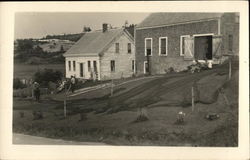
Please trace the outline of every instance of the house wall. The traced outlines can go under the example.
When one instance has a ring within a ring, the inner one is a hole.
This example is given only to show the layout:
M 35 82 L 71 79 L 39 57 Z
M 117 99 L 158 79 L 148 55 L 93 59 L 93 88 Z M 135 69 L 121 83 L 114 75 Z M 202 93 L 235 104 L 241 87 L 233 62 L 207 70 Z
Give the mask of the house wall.
M 107 49 L 101 57 L 100 63 L 101 73 L 101 80 L 111 79 L 111 75 L 114 79 L 129 77 L 131 77 L 132 76 L 134 72 L 132 69 L 132 60 L 135 60 L 135 46 L 132 40 L 131 40 L 126 36 L 128 35 L 123 34 L 113 42 L 111 46 Z M 115 72 L 112 72 L 112 76 L 111 73 L 111 60 L 115 60 Z M 115 53 L 115 43 L 119 43 L 119 53 Z M 131 53 L 128 53 L 127 44 L 130 43 L 131 43 Z
M 85 79 L 90 79 L 91 77 L 91 72 L 88 71 L 88 61 L 91 61 L 91 68 L 93 68 L 93 61 L 96 61 L 97 63 L 97 72 L 100 73 L 100 60 L 99 56 L 87 56 L 81 57 L 77 56 L 79 57 L 66 57 L 65 61 L 66 71 L 66 78 L 70 78 L 71 76 L 75 76 L 76 78 Z M 83 63 L 84 68 L 83 77 L 80 76 L 80 63 Z M 76 66 L 75 70 L 73 70 L 73 61 L 76 61 Z M 68 61 L 71 61 L 71 72 L 69 69 Z M 98 74 L 98 78 L 100 81 L 100 74 Z
M 180 36 L 184 35 L 205 34 L 212 33 L 216 36 L 218 33 L 218 20 L 213 20 L 209 21 L 183 24 L 156 28 L 140 29 L 136 29 L 136 38 L 135 42 L 136 50 L 136 54 L 137 74 L 144 74 L 144 61 L 146 61 L 146 57 L 144 51 L 144 38 L 153 38 L 153 54 L 150 58 L 150 68 L 152 74 L 162 74 L 166 72 L 164 71 L 172 66 L 176 71 L 180 71 L 186 69 L 186 67 L 193 62 L 189 60 L 184 60 L 183 56 L 180 56 Z M 166 56 L 159 56 L 159 37 L 168 37 L 168 45 L 167 49 L 168 55 Z

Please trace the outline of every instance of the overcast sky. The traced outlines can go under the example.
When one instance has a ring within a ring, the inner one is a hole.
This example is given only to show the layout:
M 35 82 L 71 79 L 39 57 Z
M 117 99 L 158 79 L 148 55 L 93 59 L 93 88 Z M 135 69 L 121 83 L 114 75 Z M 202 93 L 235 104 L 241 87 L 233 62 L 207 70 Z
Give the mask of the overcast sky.
M 57 13 L 53 12 L 51 13 L 45 12 L 47 13 L 36 12 L 38 13 L 16 13 L 15 18 L 15 39 L 24 38 L 41 38 L 47 35 L 70 33 L 78 33 L 82 32 L 84 25 L 89 27 L 93 30 L 101 29 L 103 23 L 108 23 L 115 27 L 119 27 L 123 26 L 126 20 L 127 20 L 129 24 L 137 24 L 141 22 L 145 17 L 149 15 L 149 13 L 111 13 L 113 12 L 107 13 L 108 12 L 102 13 L 96 13 L 98 12 L 92 13 Z

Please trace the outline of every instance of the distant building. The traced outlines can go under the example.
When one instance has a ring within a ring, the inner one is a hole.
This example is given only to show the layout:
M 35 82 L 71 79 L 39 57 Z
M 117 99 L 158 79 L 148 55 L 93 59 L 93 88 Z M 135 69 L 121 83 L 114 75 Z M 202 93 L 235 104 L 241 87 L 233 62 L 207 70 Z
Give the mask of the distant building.
M 204 61 L 212 61 L 212 63 L 220 63 L 223 59 L 225 54 L 233 54 L 238 55 L 239 49 L 239 15 L 235 13 L 154 13 L 150 15 L 137 26 L 135 32 L 136 60 L 138 74 L 144 74 L 148 73 L 155 74 L 161 74 L 165 73 L 165 70 L 171 67 L 177 71 L 183 70 L 195 60 Z
M 109 29 L 107 24 L 103 24 L 103 30 L 99 31 L 86 32 L 79 41 L 78 41 L 64 54 L 65 58 L 66 68 L 66 77 L 68 78 L 75 75 L 77 78 L 86 79 L 92 79 L 105 80 L 113 78 L 115 79 L 117 78 L 128 77 L 132 76 L 135 71 L 135 49 L 133 37 L 123 28 L 119 29 Z

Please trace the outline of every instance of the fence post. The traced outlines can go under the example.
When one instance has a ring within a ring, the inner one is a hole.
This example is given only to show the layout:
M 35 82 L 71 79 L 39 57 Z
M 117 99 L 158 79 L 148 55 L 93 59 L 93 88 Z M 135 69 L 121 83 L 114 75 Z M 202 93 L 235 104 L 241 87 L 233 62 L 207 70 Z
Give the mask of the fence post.
M 67 107 L 66 109 L 67 105 L 67 101 L 66 103 L 67 98 L 67 94 L 71 88 L 71 84 L 68 89 L 68 91 L 66 87 L 65 88 L 65 92 L 64 105 L 64 115 L 65 119 L 67 115 Z
M 112 77 L 111 84 L 111 96 L 113 96 L 113 79 Z
M 231 78 L 231 74 L 232 66 L 231 61 L 231 57 L 229 55 L 229 81 Z
M 194 110 L 195 105 L 194 102 L 194 86 L 191 87 L 192 101 L 192 113 Z
M 64 116 L 66 119 L 66 98 L 65 96 L 64 103 Z

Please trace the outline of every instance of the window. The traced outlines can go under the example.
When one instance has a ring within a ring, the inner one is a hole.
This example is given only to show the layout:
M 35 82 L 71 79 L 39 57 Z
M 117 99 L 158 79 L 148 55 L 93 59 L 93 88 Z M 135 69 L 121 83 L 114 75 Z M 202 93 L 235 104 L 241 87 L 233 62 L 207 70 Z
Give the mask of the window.
M 167 55 L 167 42 L 168 38 L 166 37 L 160 37 L 159 40 L 159 55 Z
M 97 62 L 95 61 L 93 61 L 93 66 L 95 74 L 97 71 Z
M 229 51 L 233 51 L 233 35 L 229 35 L 228 40 L 228 46 L 229 44 L 228 49 Z
M 132 60 L 132 71 L 135 72 L 135 60 Z
M 187 35 L 184 35 L 180 37 L 180 56 L 184 56 L 185 52 L 185 39 L 191 36 Z
M 111 60 L 111 72 L 115 72 L 115 61 L 113 60 Z
M 131 43 L 128 43 L 127 48 L 128 46 L 128 53 L 131 53 Z
M 145 56 L 152 56 L 152 38 L 145 38 Z
M 82 67 L 84 67 L 82 62 L 81 64 L 80 62 L 80 77 L 83 77 L 84 68 Z
M 119 53 L 119 43 L 115 43 L 115 53 Z
M 88 61 L 88 72 L 91 72 L 91 61 Z
M 76 64 L 74 60 L 73 62 L 73 71 L 77 70 L 76 69 Z
M 71 61 L 68 61 L 68 68 L 70 72 L 71 70 Z

